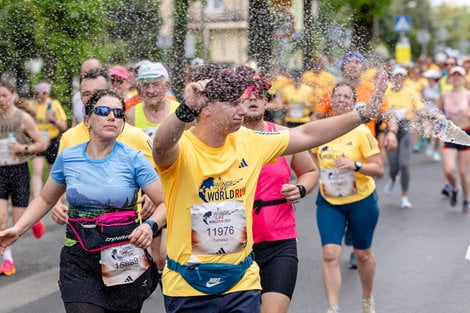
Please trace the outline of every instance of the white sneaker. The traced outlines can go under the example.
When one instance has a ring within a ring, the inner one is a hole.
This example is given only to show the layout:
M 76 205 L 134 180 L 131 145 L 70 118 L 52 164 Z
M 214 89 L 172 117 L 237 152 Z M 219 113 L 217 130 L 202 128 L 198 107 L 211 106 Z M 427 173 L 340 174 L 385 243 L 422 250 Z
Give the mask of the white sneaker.
M 329 307 L 327 311 L 325 312 L 328 313 L 339 313 L 339 308 L 337 307 L 332 306 L 334 307 Z
M 401 208 L 411 208 L 412 206 L 412 205 L 408 198 L 406 197 L 401 197 Z
M 386 185 L 385 184 L 384 192 L 386 196 L 390 196 L 392 193 L 394 188 L 395 182 L 390 179 L 389 179 Z
M 375 313 L 375 302 L 373 298 L 372 297 L 368 299 L 362 299 L 362 313 Z
M 432 155 L 433 160 L 437 162 L 441 161 L 442 158 L 438 152 L 434 152 L 433 157 Z

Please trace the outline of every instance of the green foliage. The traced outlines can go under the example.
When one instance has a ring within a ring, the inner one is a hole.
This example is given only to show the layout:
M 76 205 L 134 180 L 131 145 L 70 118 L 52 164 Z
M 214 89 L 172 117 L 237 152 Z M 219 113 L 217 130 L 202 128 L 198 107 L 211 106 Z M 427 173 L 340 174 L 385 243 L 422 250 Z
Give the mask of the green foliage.
M 34 8 L 29 1 L 25 0 L 12 1 L 8 0 L 0 0 L 0 29 L 0 71 L 11 70 L 24 65 L 23 61 L 27 58 L 34 56 L 38 49 L 35 43 L 35 15 Z
M 157 38 L 162 22 L 159 12 L 160 1 L 156 0 L 134 0 L 130 2 L 126 0 L 113 0 L 106 3 L 106 16 L 109 21 L 112 21 L 108 29 L 109 39 L 114 42 L 118 41 L 120 44 L 111 56 L 112 61 L 118 60 L 126 54 L 125 59 L 137 60 L 146 59 L 155 59 L 161 57 L 161 52 L 157 47 Z

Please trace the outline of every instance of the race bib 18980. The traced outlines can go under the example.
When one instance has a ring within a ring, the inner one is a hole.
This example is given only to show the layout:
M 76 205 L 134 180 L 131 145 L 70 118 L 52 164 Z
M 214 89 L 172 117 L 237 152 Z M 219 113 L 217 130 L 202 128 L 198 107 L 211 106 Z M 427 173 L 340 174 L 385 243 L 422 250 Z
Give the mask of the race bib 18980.
M 192 230 L 192 254 L 210 255 L 235 253 L 240 251 L 245 248 L 247 240 L 246 225 L 246 213 L 243 201 L 232 200 L 223 202 L 198 204 L 191 206 Z
M 352 195 L 357 194 L 357 189 L 354 175 L 354 171 L 348 169 L 326 168 L 321 168 L 321 179 L 320 183 L 324 196 L 329 197 L 335 198 L 342 197 L 347 197 Z

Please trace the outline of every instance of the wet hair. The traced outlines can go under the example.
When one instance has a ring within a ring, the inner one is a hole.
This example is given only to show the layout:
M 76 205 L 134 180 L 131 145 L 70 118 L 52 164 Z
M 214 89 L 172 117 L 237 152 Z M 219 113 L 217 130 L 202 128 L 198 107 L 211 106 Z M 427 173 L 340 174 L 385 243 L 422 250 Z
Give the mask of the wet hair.
M 104 78 L 106 82 L 108 87 L 112 86 L 111 85 L 111 81 L 107 71 L 103 68 L 96 68 L 92 69 L 80 76 L 80 84 L 81 84 L 83 80 L 90 79 L 95 79 L 99 77 L 103 77 Z
M 125 104 L 123 99 L 115 92 L 111 90 L 102 90 L 104 91 L 99 91 L 93 94 L 85 105 L 85 115 L 88 116 L 93 112 L 93 109 L 97 103 L 102 97 L 107 96 L 113 97 L 117 99 L 118 99 L 122 106 L 122 109 L 125 109 Z
M 336 84 L 332 91 L 331 95 L 332 97 L 335 93 L 337 89 L 337 88 L 342 87 L 349 87 L 352 91 L 352 95 L 354 103 L 357 101 L 357 94 L 355 88 L 353 87 L 349 84 L 345 82 L 340 82 Z
M 6 81 L 2 80 L 0 82 L 0 87 L 3 87 L 10 91 L 11 93 L 16 94 L 17 92 L 17 91 L 16 87 L 12 84 Z
M 194 82 L 202 80 L 211 79 L 217 70 L 221 69 L 221 66 L 213 63 L 199 65 L 190 70 L 190 79 L 193 83 Z
M 253 69 L 247 66 L 239 66 L 239 67 L 230 69 L 228 68 L 220 69 L 213 74 L 212 79 L 207 85 L 205 89 L 205 93 L 209 101 L 230 102 L 238 100 L 249 85 L 253 85 L 253 79 L 255 72 Z

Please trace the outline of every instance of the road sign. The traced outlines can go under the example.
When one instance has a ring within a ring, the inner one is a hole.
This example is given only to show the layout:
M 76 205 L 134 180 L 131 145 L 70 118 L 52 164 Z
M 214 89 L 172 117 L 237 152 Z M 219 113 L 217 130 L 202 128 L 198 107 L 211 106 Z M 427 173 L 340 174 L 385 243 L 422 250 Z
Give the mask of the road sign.
M 411 27 L 411 17 L 409 16 L 397 16 L 396 18 L 395 16 L 394 27 L 396 32 L 409 32 Z

